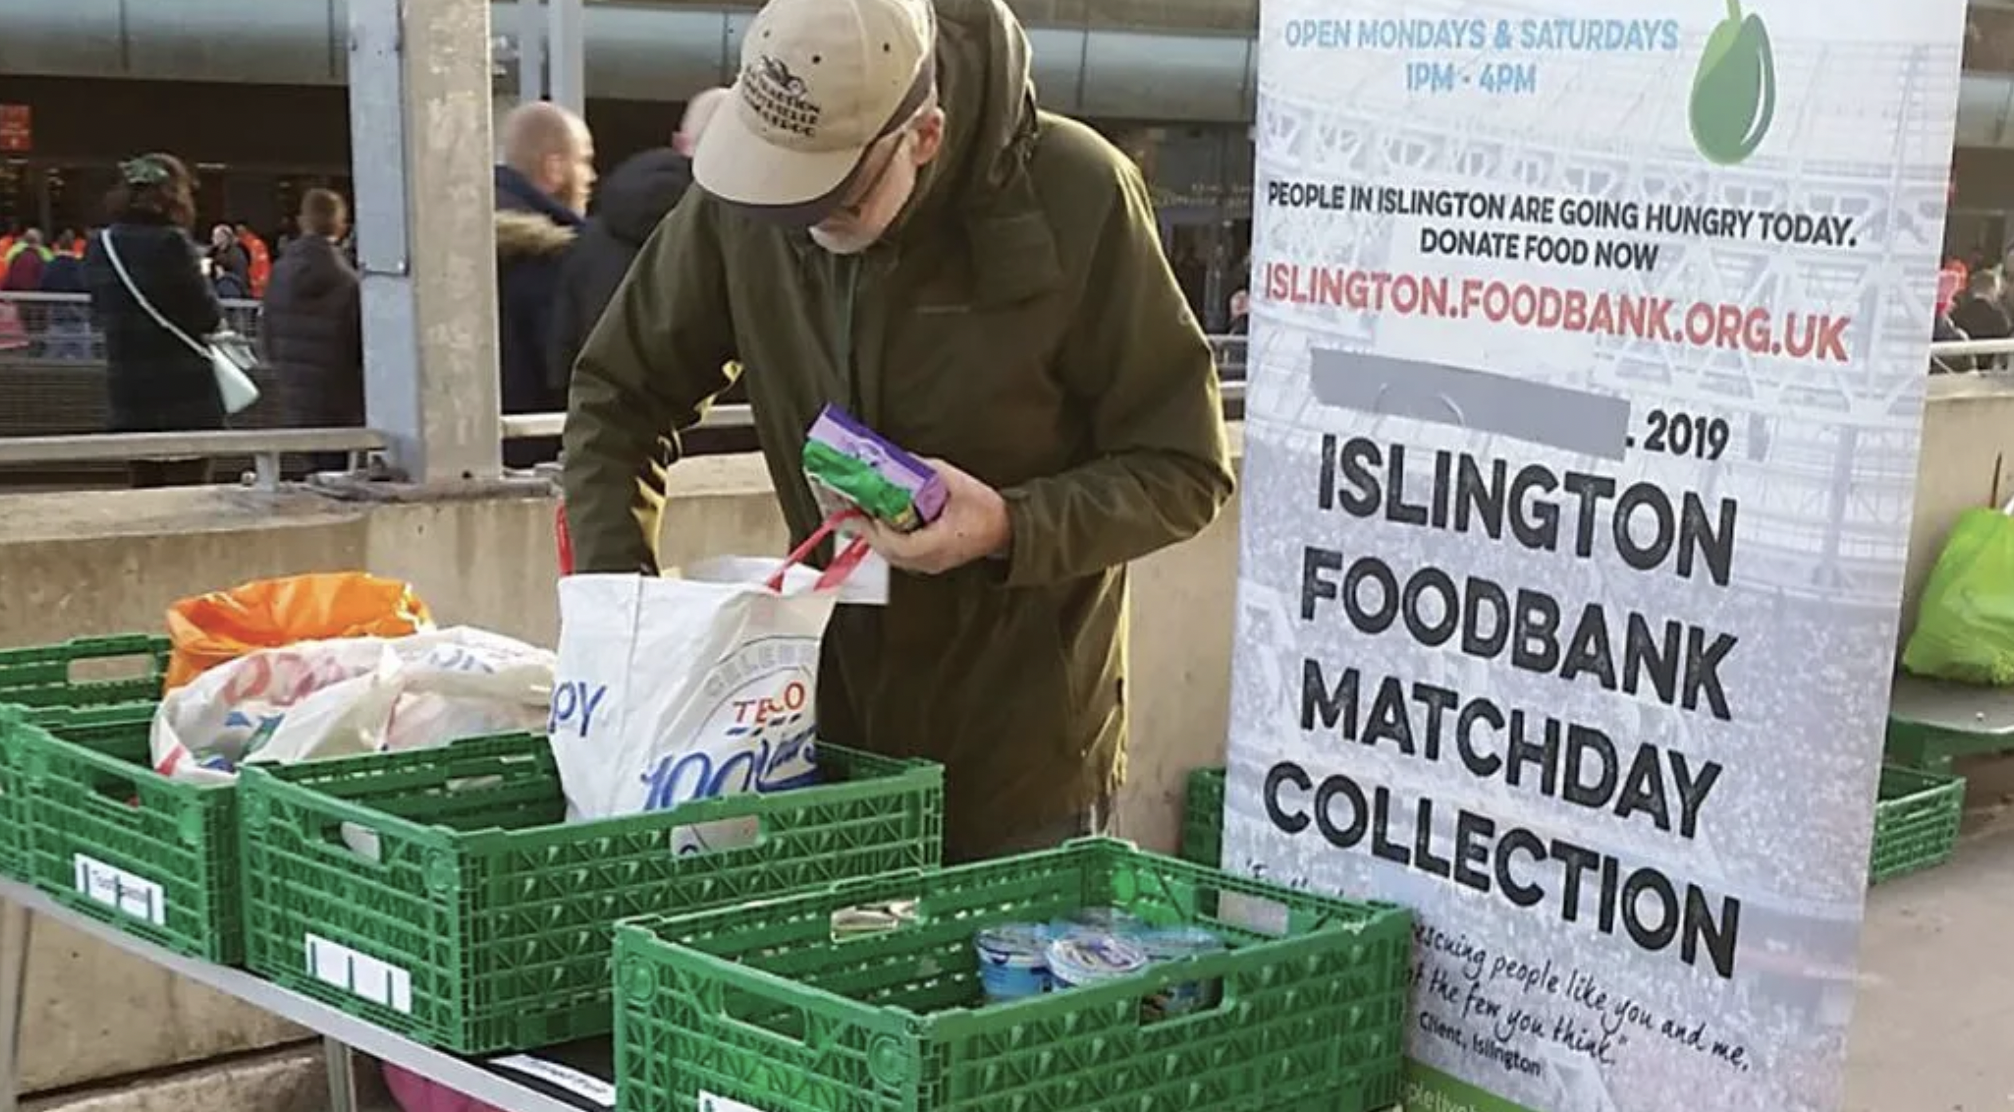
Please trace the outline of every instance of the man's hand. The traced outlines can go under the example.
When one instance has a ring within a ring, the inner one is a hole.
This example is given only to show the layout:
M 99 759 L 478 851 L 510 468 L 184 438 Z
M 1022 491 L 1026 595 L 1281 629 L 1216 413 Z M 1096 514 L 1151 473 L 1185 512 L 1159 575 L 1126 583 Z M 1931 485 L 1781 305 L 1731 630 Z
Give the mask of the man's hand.
M 876 522 L 870 522 L 865 532 L 872 547 L 892 566 L 915 573 L 937 575 L 990 556 L 1007 554 L 1013 535 L 1006 503 L 997 491 L 957 467 L 937 458 L 928 462 L 942 476 L 948 495 L 945 507 L 936 521 L 912 533 L 903 533 Z

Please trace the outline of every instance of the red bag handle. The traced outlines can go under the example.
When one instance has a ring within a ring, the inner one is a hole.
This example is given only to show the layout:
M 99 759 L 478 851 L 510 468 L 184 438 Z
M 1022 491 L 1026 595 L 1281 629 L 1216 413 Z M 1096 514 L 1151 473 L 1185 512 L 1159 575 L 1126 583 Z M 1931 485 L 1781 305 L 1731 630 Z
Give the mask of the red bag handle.
M 561 576 L 573 575 L 575 559 L 564 502 L 560 502 L 556 507 L 555 522 L 555 536 L 558 555 L 558 565 Z
M 849 519 L 865 516 L 857 509 L 849 509 L 832 514 L 801 544 L 791 553 L 766 582 L 767 588 L 778 593 L 782 590 L 788 569 L 808 560 L 812 552 L 843 523 Z M 821 575 L 816 585 L 817 589 L 823 590 L 838 586 L 865 559 L 868 547 L 864 538 L 856 537 Z
M 765 584 L 770 590 L 780 592 L 788 569 L 808 559 L 810 553 L 844 521 L 862 515 L 856 510 L 848 510 L 830 516 L 811 537 L 794 551 Z M 838 555 L 829 567 L 822 572 L 815 586 L 818 591 L 839 587 L 872 551 L 864 537 L 856 537 Z M 556 508 L 554 528 L 561 576 L 573 575 L 574 553 L 564 503 Z

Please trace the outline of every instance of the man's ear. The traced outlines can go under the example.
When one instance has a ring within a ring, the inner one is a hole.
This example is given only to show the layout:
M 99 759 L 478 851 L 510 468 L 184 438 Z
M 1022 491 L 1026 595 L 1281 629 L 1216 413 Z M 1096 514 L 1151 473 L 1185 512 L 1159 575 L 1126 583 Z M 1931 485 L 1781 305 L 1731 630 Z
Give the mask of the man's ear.
M 912 158 L 918 166 L 928 164 L 941 152 L 945 133 L 945 114 L 941 105 L 931 108 L 920 117 L 913 126 L 912 132 L 916 137 L 912 151 Z
M 542 180 L 534 183 L 542 192 L 550 194 L 559 189 L 568 179 L 569 161 L 564 152 L 556 152 L 545 155 L 541 160 Z

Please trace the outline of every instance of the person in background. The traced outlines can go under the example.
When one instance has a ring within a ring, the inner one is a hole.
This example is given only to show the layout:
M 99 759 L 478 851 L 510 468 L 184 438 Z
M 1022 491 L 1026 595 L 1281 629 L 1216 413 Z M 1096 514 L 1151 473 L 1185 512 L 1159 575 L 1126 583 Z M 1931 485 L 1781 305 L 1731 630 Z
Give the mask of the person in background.
M 693 158 L 696 184 L 645 246 L 574 366 L 563 477 L 578 571 L 655 572 L 661 504 L 639 479 L 741 368 L 782 515 L 799 543 L 824 519 L 801 467 L 807 426 L 834 402 L 895 443 L 931 460 L 949 492 L 940 517 L 911 534 L 868 526 L 867 538 L 890 566 L 887 606 L 840 606 L 823 635 L 816 714 L 820 738 L 947 766 L 945 857 L 957 861 L 1041 848 L 1104 829 L 1125 768 L 1127 563 L 1203 530 L 1233 493 L 1213 354 L 1163 255 L 1151 196 L 1135 164 L 1086 125 L 1037 109 L 1027 33 L 1000 0 L 770 0 L 747 28 L 733 97 L 708 121 Z
M 1229 318 L 1226 331 L 1229 335 L 1244 336 L 1249 334 L 1249 294 L 1247 290 L 1239 289 L 1230 296 L 1229 303 Z
M 1979 269 L 1971 273 L 1965 293 L 1959 297 L 1950 315 L 1952 324 L 1972 340 L 2002 340 L 2014 335 L 2014 321 L 2004 303 L 2006 293 L 2004 281 L 1999 271 L 1992 269 Z M 1976 360 L 1979 370 L 1992 370 L 2005 366 L 2007 361 L 2005 356 L 1981 356 Z
M 234 230 L 228 224 L 218 224 L 212 228 L 209 256 L 211 265 L 210 274 L 212 281 L 218 285 L 220 297 L 232 298 L 248 296 L 250 291 L 249 276 L 249 259 L 244 249 L 237 241 Z
M 46 354 L 49 358 L 68 361 L 84 361 L 91 357 L 91 339 L 88 308 L 72 304 L 59 304 L 48 306 Z M 80 295 L 88 293 L 81 254 L 83 241 L 75 231 L 66 229 L 57 238 L 53 257 L 43 269 L 39 292 L 57 295 Z
M 319 187 L 303 193 L 299 223 L 302 233 L 291 242 L 274 268 L 263 304 L 260 340 L 263 359 L 278 380 L 283 418 L 289 427 L 361 427 L 366 421 L 359 276 L 336 247 L 348 230 L 348 208 L 340 195 Z M 345 453 L 312 453 L 308 460 L 311 471 L 339 471 L 348 468 Z
M 4 278 L 0 280 L 0 289 L 12 292 L 39 292 L 44 269 L 53 257 L 53 253 L 45 246 L 40 229 L 30 228 L 23 232 L 6 264 Z
M 578 353 L 650 235 L 691 185 L 690 156 L 699 133 L 728 92 L 722 87 L 698 93 L 689 103 L 670 147 L 644 151 L 625 161 L 598 184 L 588 220 L 568 252 L 561 272 L 551 329 L 552 354 L 548 362 L 549 383 L 559 397 L 564 397 Z
M 548 375 L 551 327 L 558 295 L 562 262 L 580 227 L 594 180 L 592 140 L 584 120 L 550 101 L 522 104 L 508 115 L 502 127 L 504 163 L 495 170 L 495 235 L 497 252 L 500 390 L 504 414 L 549 412 L 565 408 L 565 394 Z M 506 466 L 526 469 L 557 456 L 556 440 L 509 440 L 503 448 Z
M 222 312 L 212 287 L 204 278 L 188 231 L 194 220 L 193 177 L 180 159 L 159 152 L 134 158 L 120 166 L 121 181 L 108 198 L 110 222 L 87 250 L 84 265 L 93 316 L 105 339 L 111 432 L 217 431 L 225 426 L 225 411 L 210 360 L 169 331 L 140 305 L 108 260 L 107 244 L 116 247 L 128 275 L 154 309 L 196 342 L 218 329 Z M 209 459 L 134 461 L 130 468 L 133 487 L 207 484 L 212 470 Z
M 251 298 L 263 298 L 273 269 L 273 262 L 266 243 L 246 223 L 238 223 L 235 229 L 235 240 L 246 253 L 247 261 L 247 281 Z
M 39 293 L 43 274 L 53 254 L 44 243 L 40 229 L 31 227 L 22 233 L 0 275 L 0 291 L 24 294 Z M 9 350 L 36 353 L 44 351 L 49 327 L 49 306 L 34 298 L 12 302 L 8 307 L 13 318 L 9 333 Z

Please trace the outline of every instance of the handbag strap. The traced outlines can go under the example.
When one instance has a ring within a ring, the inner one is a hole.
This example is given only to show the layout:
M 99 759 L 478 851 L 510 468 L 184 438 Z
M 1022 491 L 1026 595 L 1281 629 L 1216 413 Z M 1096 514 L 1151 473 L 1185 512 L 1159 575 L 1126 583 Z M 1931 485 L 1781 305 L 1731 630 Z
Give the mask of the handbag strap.
M 141 291 L 125 266 L 113 240 L 111 231 L 108 227 L 100 233 L 100 242 L 104 246 L 108 260 L 124 287 L 145 312 L 158 324 L 198 355 L 207 360 L 213 358 L 212 349 L 196 340 L 162 314 Z

